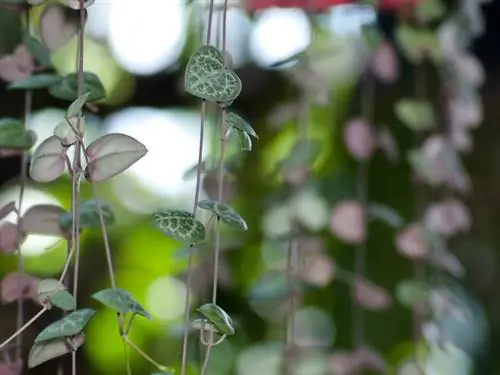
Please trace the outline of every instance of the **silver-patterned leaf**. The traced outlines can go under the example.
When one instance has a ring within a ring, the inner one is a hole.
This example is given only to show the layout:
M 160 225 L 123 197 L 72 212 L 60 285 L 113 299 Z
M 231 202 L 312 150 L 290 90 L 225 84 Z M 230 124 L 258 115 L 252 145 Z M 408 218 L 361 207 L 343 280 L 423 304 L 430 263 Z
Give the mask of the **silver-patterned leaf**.
M 72 312 L 63 318 L 53 323 L 40 332 L 34 341 L 37 344 L 46 341 L 62 337 L 66 337 L 73 336 L 81 332 L 90 319 L 95 314 L 95 310 L 87 308 L 83 308 Z
M 189 244 L 195 244 L 203 242 L 205 238 L 205 228 L 203 224 L 197 220 L 195 218 L 191 213 L 181 210 L 168 210 L 154 213 L 153 216 L 158 227 L 167 235 L 176 240 Z

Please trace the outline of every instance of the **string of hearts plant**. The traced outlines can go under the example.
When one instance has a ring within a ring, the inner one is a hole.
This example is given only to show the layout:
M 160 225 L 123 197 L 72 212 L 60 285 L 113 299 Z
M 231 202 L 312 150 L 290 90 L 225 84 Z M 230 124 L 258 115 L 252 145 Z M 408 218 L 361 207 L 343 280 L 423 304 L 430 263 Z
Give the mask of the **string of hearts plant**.
M 117 312 L 119 332 L 125 344 L 151 363 L 162 373 L 168 373 L 169 369 L 157 363 L 133 343 L 128 337 L 134 318 L 138 315 L 150 319 L 150 315 L 142 307 L 127 291 L 117 288 L 116 284 L 107 232 L 107 227 L 116 221 L 110 206 L 99 199 L 96 184 L 122 173 L 147 153 L 146 147 L 138 141 L 124 134 L 107 134 L 85 146 L 85 118 L 82 114 L 83 108 L 96 108 L 93 104 L 106 97 L 105 89 L 96 75 L 83 70 L 84 32 L 86 10 L 94 1 L 68 0 L 67 6 L 79 12 L 77 72 L 62 76 L 51 72 L 50 51 L 39 41 L 28 33 L 24 40 L 24 45 L 16 50 L 17 56 L 8 60 L 8 69 L 4 69 L 2 78 L 10 82 L 10 89 L 27 90 L 26 111 L 29 112 L 29 100 L 31 90 L 46 88 L 56 98 L 70 101 L 64 120 L 55 126 L 53 135 L 41 142 L 32 155 L 29 173 L 32 180 L 39 183 L 55 181 L 67 171 L 71 179 L 72 194 L 69 212 L 57 205 L 34 205 L 21 216 L 21 208 L 17 208 L 14 201 L 0 208 L 2 218 L 14 211 L 19 217 L 17 224 L 5 223 L 0 227 L 2 252 L 10 253 L 19 249 L 27 234 L 36 234 L 58 236 L 67 242 L 67 258 L 59 279 L 38 280 L 20 271 L 7 275 L 2 281 L 2 298 L 4 302 L 29 298 L 41 306 L 41 310 L 0 344 L 0 350 L 5 349 L 46 312 L 56 307 L 66 313 L 62 318 L 49 325 L 38 334 L 28 356 L 28 367 L 32 368 L 54 358 L 72 353 L 72 374 L 76 374 L 76 351 L 85 341 L 84 328 L 95 313 L 94 309 L 77 307 L 78 273 L 80 254 L 80 231 L 94 228 L 101 229 L 110 276 L 111 288 L 96 292 L 91 297 Z M 25 122 L 12 119 L 3 119 L 0 123 L 0 147 L 3 153 L 25 151 L 32 147 L 35 142 L 32 132 L 26 130 Z M 94 199 L 80 202 L 80 184 L 83 179 L 89 182 L 93 187 Z M 71 261 L 74 263 L 72 293 L 68 292 Z M 7 370 L 16 372 L 20 370 L 22 364 L 6 363 Z M 42 1 L 31 1 L 28 5 L 41 5 Z M 130 375 L 130 366 L 126 355 L 127 370 Z M 72 161 L 69 156 L 72 146 L 74 151 Z M 19 340 L 15 347 L 20 351 L 21 345 Z M 27 167 L 23 157 L 23 170 Z M 21 192 L 25 189 L 23 178 Z
M 258 138 L 253 128 L 241 117 L 228 109 L 241 93 L 242 87 L 241 80 L 230 67 L 231 61 L 226 49 L 226 23 L 228 2 L 225 0 L 222 12 L 222 45 L 221 50 L 211 45 L 211 32 L 215 1 L 211 0 L 208 9 L 208 26 L 206 43 L 197 49 L 188 61 L 185 72 L 185 88 L 188 93 L 201 100 L 201 116 L 195 199 L 193 212 L 178 210 L 165 210 L 156 212 L 154 216 L 156 223 L 165 234 L 189 246 L 188 261 L 187 293 L 185 303 L 185 313 L 181 370 L 181 375 L 186 373 L 188 346 L 188 335 L 191 327 L 199 330 L 201 343 L 207 347 L 200 373 L 205 375 L 207 371 L 212 347 L 220 344 L 226 337 L 235 334 L 232 318 L 217 304 L 218 265 L 221 242 L 220 225 L 221 221 L 233 229 L 247 231 L 247 225 L 244 219 L 224 201 L 224 185 L 225 169 L 224 160 L 227 142 L 231 134 L 236 132 L 243 143 L 242 150 L 250 151 L 252 147 L 252 138 Z M 212 300 L 196 309 L 203 316 L 191 323 L 190 312 L 190 294 L 193 266 L 193 251 L 195 247 L 207 247 L 206 238 L 213 227 L 214 234 L 214 259 Z M 217 173 L 217 200 L 200 200 L 201 175 L 204 163 L 202 159 L 207 106 L 214 103 L 220 115 L 220 152 Z M 198 208 L 208 211 L 211 215 L 206 226 L 196 218 Z

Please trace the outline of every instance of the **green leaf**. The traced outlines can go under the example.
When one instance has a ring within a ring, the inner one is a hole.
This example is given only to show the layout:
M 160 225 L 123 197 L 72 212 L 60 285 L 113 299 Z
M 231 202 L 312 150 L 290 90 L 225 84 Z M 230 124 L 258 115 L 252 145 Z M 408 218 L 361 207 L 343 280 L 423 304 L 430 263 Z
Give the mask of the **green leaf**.
M 63 318 L 53 323 L 40 332 L 33 342 L 39 343 L 57 338 L 73 336 L 81 332 L 95 312 L 95 310 L 87 308 L 83 308 L 72 312 Z
M 62 81 L 63 77 L 56 74 L 37 74 L 39 75 L 34 75 L 27 78 L 23 80 L 15 81 L 8 86 L 7 89 L 11 89 L 30 90 L 37 89 L 46 88 L 58 83 L 58 82 Z
M 242 142 L 241 149 L 243 151 L 251 151 L 252 149 L 252 141 L 250 136 L 245 132 L 238 132 L 238 135 L 239 133 L 241 144 Z
M 77 98 L 74 102 L 71 103 L 67 110 L 67 117 L 71 118 L 72 117 L 76 117 L 78 114 L 82 109 L 87 102 L 89 97 L 90 97 L 91 92 L 88 92 Z
M 405 280 L 398 283 L 395 293 L 396 297 L 402 305 L 411 308 L 417 305 L 427 302 L 429 295 L 429 288 L 427 284 L 414 280 Z
M 222 333 L 228 335 L 233 335 L 235 332 L 232 320 L 230 316 L 221 308 L 215 304 L 211 303 L 202 305 L 202 306 L 196 310 L 199 312 L 205 317 Z
M 60 99 L 72 101 L 76 101 L 78 98 L 78 73 L 72 73 L 67 75 L 59 82 L 49 87 L 49 93 L 53 96 Z M 97 75 L 89 72 L 84 72 L 84 86 L 83 91 L 88 94 L 87 101 L 92 102 L 100 100 L 106 97 L 105 89 Z
M 44 279 L 39 282 L 37 289 L 37 294 L 40 301 L 48 301 L 52 297 L 58 293 L 58 292 L 67 290 L 66 286 L 58 280 L 54 279 Z
M 234 71 L 225 68 L 224 58 L 221 52 L 213 46 L 206 45 L 201 47 L 192 55 L 187 64 L 184 83 L 187 92 L 201 99 L 222 103 L 234 101 L 240 94 L 242 87 L 241 81 Z
M 254 138 L 258 139 L 259 138 L 257 134 L 250 124 L 238 115 L 232 112 L 227 112 L 226 115 L 226 122 L 227 126 L 232 127 L 241 132 L 243 132 Z
M 28 368 L 32 368 L 37 366 L 50 360 L 75 351 L 81 346 L 82 346 L 85 340 L 85 336 L 82 332 L 71 338 L 64 337 L 42 342 L 40 343 L 34 344 L 30 351 L 28 358 Z
M 248 227 L 244 219 L 235 211 L 229 206 L 227 204 L 210 200 L 203 200 L 198 202 L 198 206 L 202 209 L 207 210 L 218 216 L 221 220 L 229 226 L 233 228 L 242 230 L 247 231 Z
M 415 64 L 421 63 L 428 56 L 434 63 L 439 64 L 443 62 L 444 57 L 442 53 L 441 47 L 433 31 L 424 29 L 418 29 L 402 24 L 396 30 L 396 38 L 404 53 L 408 60 Z
M 68 311 L 76 309 L 76 301 L 74 297 L 66 290 L 62 290 L 53 295 L 53 296 L 49 297 L 48 300 L 51 304 L 63 310 Z
M 395 105 L 395 113 L 399 120 L 405 124 L 410 129 L 416 131 L 424 131 L 433 129 L 435 125 L 435 116 L 433 108 L 429 102 L 409 99 L 400 99 Z
M 416 8 L 416 16 L 421 20 L 428 23 L 437 20 L 441 19 L 445 14 L 446 10 L 444 4 L 439 0 L 424 0 L 419 2 Z
M 95 292 L 92 297 L 106 306 L 120 313 L 125 314 L 131 312 L 142 316 L 149 320 L 151 319 L 151 315 L 134 299 L 128 291 L 122 289 L 114 288 L 116 289 L 110 288 Z
M 370 215 L 376 218 L 381 220 L 391 227 L 395 229 L 401 228 L 405 225 L 405 221 L 398 212 L 388 206 L 376 203 L 372 203 L 370 206 Z
M 205 238 L 205 228 L 203 224 L 197 220 L 195 218 L 191 213 L 181 210 L 169 210 L 167 211 L 157 212 L 153 214 L 155 220 L 158 227 L 167 235 L 176 240 L 189 244 L 195 244 L 203 242 Z
M 313 162 L 319 154 L 320 150 L 320 143 L 315 140 L 307 140 L 305 141 L 300 141 L 295 144 L 292 149 L 288 156 L 283 160 L 278 163 L 278 168 L 285 168 L 298 166 L 303 165 L 307 165 Z
M 97 200 L 93 199 L 80 203 L 79 208 L 79 228 L 99 228 L 100 226 L 99 205 Z M 116 220 L 113 212 L 111 208 L 107 203 L 100 201 L 100 204 L 105 224 L 107 226 L 114 224 Z M 72 213 L 70 212 L 60 216 L 60 227 L 66 230 L 72 228 Z
M 31 132 L 23 130 L 23 125 L 21 121 L 16 119 L 10 118 L 0 119 L 0 148 L 15 148 L 28 149 L 32 147 L 36 141 L 36 137 Z
M 31 36 L 27 35 L 24 39 L 24 43 L 32 56 L 33 56 L 40 66 L 48 68 L 52 67 L 52 63 L 50 57 L 51 53 L 49 49 L 43 45 L 40 41 L 35 38 Z

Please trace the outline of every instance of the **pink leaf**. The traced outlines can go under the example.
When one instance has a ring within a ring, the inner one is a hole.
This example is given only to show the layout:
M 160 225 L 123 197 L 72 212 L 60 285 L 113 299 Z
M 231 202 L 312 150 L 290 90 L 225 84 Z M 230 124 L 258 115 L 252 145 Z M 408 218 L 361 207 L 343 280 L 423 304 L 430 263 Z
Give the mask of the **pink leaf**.
M 356 356 L 354 353 L 346 352 L 337 352 L 330 356 L 329 360 L 329 364 L 330 374 L 335 375 L 352 375 L 356 373 L 359 369 L 359 364 Z
M 13 272 L 6 275 L 2 280 L 0 285 L 1 287 L 1 293 L 0 298 L 3 303 L 10 303 L 19 299 L 32 299 L 37 301 L 37 288 L 38 280 L 35 278 L 20 272 Z
M 301 277 L 306 283 L 317 286 L 325 286 L 329 284 L 333 279 L 335 270 L 335 266 L 331 258 L 327 254 L 320 252 L 308 252 L 304 257 L 304 263 L 301 269 Z
M 447 236 L 451 236 L 460 232 L 464 232 L 468 231 L 471 225 L 471 221 L 468 209 L 463 203 L 455 199 L 449 198 L 441 202 L 435 203 L 429 206 L 424 213 L 424 222 L 426 227 L 437 233 Z
M 413 260 L 418 260 L 425 259 L 429 253 L 429 249 L 427 243 L 424 238 L 422 234 L 420 225 L 416 223 L 412 223 L 396 235 L 396 247 L 401 255 L 405 256 Z
M 14 251 L 19 248 L 20 244 L 18 236 L 19 236 L 17 226 L 10 222 L 4 222 L 0 227 L 0 251 L 8 254 Z
M 30 208 L 24 215 L 21 221 L 21 225 L 23 232 L 34 234 L 64 237 L 64 232 L 60 229 L 59 220 L 61 215 L 67 213 L 62 207 L 48 204 L 44 204 L 40 205 L 36 205 Z
M 18 80 L 22 80 L 28 78 L 33 73 L 35 66 L 34 61 L 32 57 L 29 53 L 27 49 L 24 45 L 19 45 L 15 50 L 13 54 L 5 56 L 0 60 L 0 78 L 7 82 L 13 82 Z
M 53 3 L 46 7 L 40 17 L 40 36 L 45 46 L 52 51 L 56 51 L 68 43 L 77 33 L 77 24 L 76 19 L 69 17 L 65 7 L 62 5 Z
M 22 370 L 23 364 L 23 363 L 22 359 L 19 359 L 14 362 L 6 363 L 0 363 L 0 375 L 20 375 Z
M 350 201 L 345 201 L 336 206 L 333 211 L 330 224 L 330 228 L 333 234 L 334 234 L 342 240 L 348 243 L 354 244 L 362 242 L 365 237 L 364 215 L 362 207 L 358 202 Z
M 117 175 L 123 172 L 140 159 L 146 154 L 148 150 L 143 144 L 131 137 L 123 134 L 108 134 L 92 142 L 86 149 L 89 160 L 85 173 L 86 178 L 90 181 L 95 182 L 101 182 Z
M 377 79 L 378 78 L 381 82 L 389 84 L 395 82 L 399 74 L 399 68 L 398 59 L 395 52 L 393 47 L 390 42 L 382 41 L 379 46 L 373 57 L 371 68 L 371 70 Z
M 344 132 L 344 142 L 350 154 L 357 160 L 368 160 L 375 149 L 376 143 L 375 137 L 369 124 L 364 120 L 359 118 L 350 120 L 346 125 Z
M 4 219 L 4 218 L 12 212 L 15 212 L 16 208 L 16 203 L 15 201 L 11 201 L 9 202 L 0 208 L 0 220 Z
M 385 310 L 391 306 L 392 302 L 391 298 L 387 292 L 380 287 L 358 277 L 354 282 L 352 292 L 355 299 L 360 305 L 366 309 L 374 311 L 378 311 Z
M 30 175 L 32 179 L 38 182 L 50 182 L 55 180 L 62 175 L 65 169 L 65 164 L 64 153 L 66 150 L 57 136 L 51 136 L 41 143 L 33 154 L 30 170 Z

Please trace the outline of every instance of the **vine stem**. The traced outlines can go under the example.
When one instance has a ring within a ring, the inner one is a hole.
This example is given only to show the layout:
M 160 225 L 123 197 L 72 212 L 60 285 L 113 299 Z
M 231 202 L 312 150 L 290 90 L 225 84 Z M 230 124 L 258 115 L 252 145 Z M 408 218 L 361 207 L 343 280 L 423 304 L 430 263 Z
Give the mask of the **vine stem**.
M 21 327 L 13 334 L 3 342 L 0 345 L 0 349 L 4 348 L 7 345 L 13 340 L 21 335 L 22 331 L 23 332 L 37 320 L 47 309 L 48 308 L 44 307 L 35 315 Z
M 187 278 L 186 283 L 186 294 L 184 307 L 185 311 L 183 333 L 181 368 L 181 375 L 185 375 L 186 373 L 189 331 L 190 315 L 190 303 L 192 282 L 193 262 L 193 246 L 190 245 L 188 253 Z M 207 109 L 205 100 L 203 100 L 201 104 L 200 132 L 199 136 L 198 161 L 196 175 L 196 182 L 195 195 L 193 207 L 193 216 L 196 216 L 201 187 L 201 179 L 203 156 L 203 150 L 206 114 Z M 210 0 L 209 7 L 207 31 L 206 40 L 206 44 L 209 45 L 211 40 L 213 13 L 214 9 L 214 0 Z

